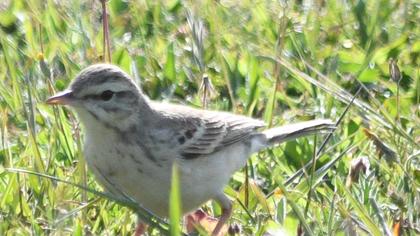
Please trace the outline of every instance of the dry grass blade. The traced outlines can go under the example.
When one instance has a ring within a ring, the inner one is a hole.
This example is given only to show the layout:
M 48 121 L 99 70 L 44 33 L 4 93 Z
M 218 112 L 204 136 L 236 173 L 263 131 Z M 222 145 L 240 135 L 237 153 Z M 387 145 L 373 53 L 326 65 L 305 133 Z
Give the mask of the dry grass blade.
M 382 141 L 382 139 L 378 137 L 378 136 L 368 129 L 365 128 L 364 131 L 365 135 L 370 139 L 372 140 L 377 150 L 379 157 L 383 157 L 387 162 L 389 164 L 391 164 L 395 162 L 399 162 L 397 156 L 397 154 L 389 145 Z
M 394 82 L 399 83 L 402 78 L 402 76 L 399 68 L 397 63 L 398 61 L 399 60 L 394 60 L 392 57 L 389 62 L 389 73 L 391 78 Z
M 362 173 L 367 174 L 369 170 L 370 164 L 369 160 L 366 156 L 363 156 L 356 158 L 351 161 L 349 173 L 347 177 L 346 183 L 346 187 L 349 188 L 350 188 L 352 184 L 358 181 L 361 172 Z
M 198 67 L 201 75 L 201 83 L 199 91 L 201 93 L 201 97 L 203 108 L 206 109 L 208 105 L 209 99 L 215 96 L 216 93 L 209 77 L 205 72 L 206 68 L 204 57 L 204 41 L 206 36 L 206 32 L 203 21 L 194 15 L 194 13 L 190 11 L 187 11 L 187 19 L 188 25 L 190 29 L 192 41 L 191 42 L 192 58 L 193 63 Z
M 187 19 L 188 25 L 190 29 L 192 40 L 191 45 L 193 61 L 198 67 L 201 73 L 204 73 L 205 69 L 204 54 L 204 42 L 206 33 L 205 32 L 205 28 L 202 20 L 198 19 L 191 11 L 187 11 Z
M 112 63 L 111 56 L 111 49 L 109 33 L 109 22 L 107 8 L 107 1 L 109 0 L 98 0 L 101 2 L 102 10 L 103 30 L 103 55 L 104 62 Z
M 208 104 L 208 100 L 215 96 L 216 96 L 216 92 L 212 84 L 210 79 L 209 79 L 208 75 L 204 74 L 203 76 L 201 85 L 199 91 L 202 95 L 202 100 L 203 108 L 206 109 Z
M 400 100 L 399 96 L 400 82 L 402 78 L 402 76 L 399 68 L 397 63 L 398 61 L 399 60 L 394 60 L 392 57 L 389 61 L 389 73 L 392 80 L 397 84 L 396 103 L 397 113 L 396 120 L 399 120 L 400 116 L 400 110 L 399 112 L 400 106 Z
M 282 54 L 284 46 L 285 40 L 284 38 L 286 33 L 287 28 L 288 18 L 283 15 L 279 20 L 277 32 L 278 35 L 275 47 L 276 57 L 276 58 L 280 58 Z M 273 74 L 275 79 L 275 83 L 273 87 L 273 94 L 271 104 L 271 110 L 273 111 L 275 108 L 276 104 L 274 101 L 280 82 L 281 68 L 281 64 L 279 63 L 275 63 L 273 70 Z M 272 117 L 270 117 L 268 127 L 272 127 L 272 123 L 273 121 Z

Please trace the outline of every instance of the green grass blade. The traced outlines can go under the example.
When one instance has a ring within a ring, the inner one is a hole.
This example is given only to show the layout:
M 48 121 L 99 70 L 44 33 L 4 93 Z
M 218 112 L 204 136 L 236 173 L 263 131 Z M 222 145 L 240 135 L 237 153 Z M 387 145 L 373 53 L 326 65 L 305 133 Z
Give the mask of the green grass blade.
M 180 191 L 179 174 L 178 167 L 176 163 L 174 163 L 172 167 L 172 179 L 170 195 L 169 203 L 170 229 L 170 235 L 173 236 L 177 236 L 181 235 L 180 224 L 181 218 L 182 212 L 181 214 L 182 205 L 181 207 Z

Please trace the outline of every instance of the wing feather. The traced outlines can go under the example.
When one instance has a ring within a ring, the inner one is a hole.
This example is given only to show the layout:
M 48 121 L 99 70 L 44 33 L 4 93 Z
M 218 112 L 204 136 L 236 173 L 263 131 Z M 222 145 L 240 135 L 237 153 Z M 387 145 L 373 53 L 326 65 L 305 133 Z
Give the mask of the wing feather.
M 185 159 L 194 159 L 202 155 L 207 155 L 216 152 L 226 146 L 245 140 L 251 136 L 257 129 L 265 126 L 264 122 L 244 116 L 236 115 L 230 113 L 210 111 L 194 109 L 183 106 L 169 104 L 155 103 L 156 107 L 163 117 L 166 117 L 165 121 L 161 122 L 160 128 L 172 132 L 167 136 L 168 142 L 176 143 L 174 150 L 178 151 L 178 155 Z
M 233 115 L 228 115 L 213 117 L 210 119 L 202 119 L 196 130 L 201 132 L 196 132 L 191 138 L 181 149 L 181 153 L 184 158 L 189 159 L 195 158 L 199 156 L 194 154 L 210 154 L 217 151 L 226 146 L 245 140 L 253 134 L 255 130 L 265 126 L 263 122 L 261 121 L 241 116 Z

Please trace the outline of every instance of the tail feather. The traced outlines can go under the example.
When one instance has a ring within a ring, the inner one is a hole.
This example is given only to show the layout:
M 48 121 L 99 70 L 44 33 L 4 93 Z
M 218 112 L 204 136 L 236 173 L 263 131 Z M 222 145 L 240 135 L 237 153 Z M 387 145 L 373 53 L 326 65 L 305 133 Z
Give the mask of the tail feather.
M 334 123 L 330 120 L 323 119 L 315 120 L 286 125 L 279 127 L 273 128 L 262 132 L 266 139 L 266 145 L 269 146 L 281 143 L 286 141 L 313 134 L 320 133 L 325 133 L 332 132 L 336 128 Z

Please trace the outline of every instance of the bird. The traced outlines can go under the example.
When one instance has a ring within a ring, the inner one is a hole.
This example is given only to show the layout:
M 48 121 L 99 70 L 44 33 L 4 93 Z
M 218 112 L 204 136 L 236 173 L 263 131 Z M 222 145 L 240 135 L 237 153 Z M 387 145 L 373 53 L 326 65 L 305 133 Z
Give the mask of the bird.
M 323 132 L 332 132 L 336 127 L 330 119 L 317 119 L 263 130 L 266 124 L 260 120 L 227 112 L 198 109 L 183 105 L 150 100 L 129 75 L 115 64 L 93 64 L 80 71 L 67 89 L 48 98 L 45 103 L 52 105 L 66 105 L 73 109 L 81 122 L 84 134 L 84 155 L 88 166 L 104 189 L 112 194 L 128 196 L 143 207 L 160 217 L 168 217 L 172 170 L 172 166 L 176 163 L 179 173 L 181 204 L 183 214 L 193 211 L 209 200 L 215 200 L 221 207 L 222 211 L 218 221 L 211 235 L 218 235 L 232 213 L 232 202 L 224 193 L 224 189 L 233 174 L 244 166 L 251 155 L 261 150 L 286 141 Z

